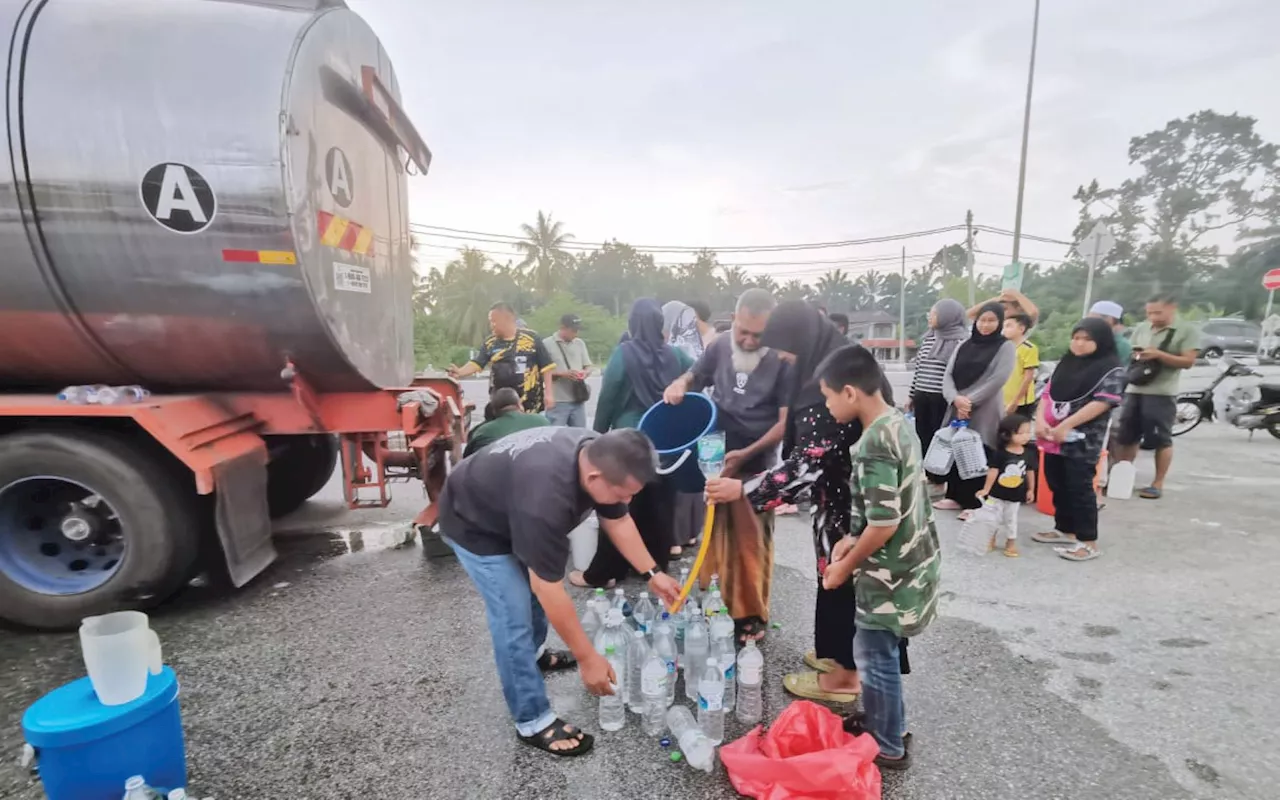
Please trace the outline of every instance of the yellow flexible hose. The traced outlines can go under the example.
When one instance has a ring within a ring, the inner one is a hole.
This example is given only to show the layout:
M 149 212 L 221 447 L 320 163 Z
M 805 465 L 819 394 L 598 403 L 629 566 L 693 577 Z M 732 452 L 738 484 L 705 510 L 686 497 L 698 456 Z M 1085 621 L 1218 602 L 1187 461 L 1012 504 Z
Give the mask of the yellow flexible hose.
M 676 602 L 669 609 L 669 613 L 674 614 L 682 607 L 694 584 L 699 579 L 700 571 L 706 556 L 713 528 L 715 509 L 714 503 L 708 501 L 705 516 L 702 541 L 689 578 L 684 585 Z

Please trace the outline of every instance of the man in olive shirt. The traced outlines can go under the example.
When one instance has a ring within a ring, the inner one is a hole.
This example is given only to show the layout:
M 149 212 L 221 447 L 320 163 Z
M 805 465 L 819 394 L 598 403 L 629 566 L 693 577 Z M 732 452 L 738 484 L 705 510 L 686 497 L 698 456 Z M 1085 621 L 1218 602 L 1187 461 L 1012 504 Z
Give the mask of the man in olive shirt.
M 1121 410 L 1121 417 L 1116 439 L 1119 459 L 1132 462 L 1136 458 L 1140 444 L 1144 441 L 1155 448 L 1156 475 L 1151 485 L 1138 491 L 1139 496 L 1146 499 L 1160 499 L 1166 477 L 1172 462 L 1172 428 L 1176 413 L 1176 400 L 1181 372 L 1194 365 L 1198 352 L 1200 334 L 1195 326 L 1177 318 L 1177 299 L 1161 293 L 1146 304 L 1146 320 L 1133 331 L 1132 341 L 1134 361 L 1154 361 L 1160 366 L 1157 375 L 1142 385 L 1129 384 Z
M 581 320 L 576 314 L 566 314 L 561 318 L 558 332 L 543 340 L 543 347 L 556 362 L 556 368 L 551 374 L 554 406 L 547 409 L 546 415 L 552 425 L 584 428 L 588 427 L 586 407 L 590 392 L 585 381 L 593 367 L 585 342 L 579 335 Z
M 467 444 L 463 454 L 464 458 L 486 446 L 506 436 L 521 430 L 549 425 L 548 420 L 541 414 L 524 412 L 518 392 L 511 388 L 501 388 L 494 392 L 490 401 L 495 415 L 493 419 L 485 422 L 471 430 L 468 436 Z

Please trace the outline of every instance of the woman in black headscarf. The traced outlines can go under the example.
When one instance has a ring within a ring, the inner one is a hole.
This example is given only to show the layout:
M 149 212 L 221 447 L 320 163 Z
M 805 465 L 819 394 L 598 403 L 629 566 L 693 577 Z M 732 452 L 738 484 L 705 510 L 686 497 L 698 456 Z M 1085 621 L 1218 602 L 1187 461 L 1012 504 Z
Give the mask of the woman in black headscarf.
M 993 452 L 1000 447 L 998 431 L 1004 408 L 1003 387 L 1014 368 L 1016 359 L 1016 345 L 1003 337 L 1004 307 L 999 303 L 992 302 L 982 307 L 974 323 L 970 338 L 957 347 L 943 376 L 943 394 L 950 407 L 942 425 L 949 425 L 953 419 L 965 420 L 973 430 L 980 434 L 986 447 Z M 934 504 L 935 508 L 943 510 L 963 509 L 960 519 L 966 519 L 970 510 L 980 508 L 982 503 L 975 495 L 984 487 L 985 475 L 971 480 L 961 480 L 954 466 L 948 478 L 946 498 Z M 930 442 L 922 442 L 923 447 L 928 448 Z
M 628 335 L 614 351 L 604 369 L 594 422 L 595 430 L 602 433 L 619 428 L 636 428 L 646 410 L 661 400 L 666 386 L 692 367 L 692 359 L 665 342 L 662 309 L 654 299 L 642 298 L 633 304 L 628 321 Z M 650 553 L 661 569 L 665 569 L 673 545 L 674 491 L 665 481 L 659 480 L 646 486 L 630 503 L 630 513 Z M 568 578 L 576 586 L 607 587 L 626 576 L 630 565 L 602 532 L 598 538 L 597 552 L 589 568 L 583 572 L 573 571 Z
M 822 588 L 822 576 L 829 561 L 833 545 L 850 530 L 852 501 L 850 485 L 853 471 L 851 448 L 862 435 L 861 423 L 840 424 L 828 413 L 818 380 L 818 367 L 832 352 L 851 345 L 822 313 L 804 301 L 785 301 L 774 310 L 762 337 L 762 344 L 773 349 L 792 364 L 794 382 L 789 405 L 788 432 L 789 449 L 783 463 L 749 481 L 718 479 L 707 482 L 708 498 L 727 504 L 745 495 L 756 512 L 768 511 L 807 494 L 815 509 L 812 518 L 818 589 L 815 610 L 815 649 L 805 654 L 805 663 L 815 671 L 785 675 L 783 687 L 796 696 L 832 703 L 853 703 L 862 687 L 852 655 L 855 603 L 852 582 L 832 591 Z M 886 401 L 892 404 L 892 391 L 886 379 L 882 388 Z M 908 671 L 905 646 L 902 651 L 904 673 Z
M 1121 402 L 1124 389 L 1124 375 L 1116 349 L 1114 334 L 1109 322 L 1087 317 L 1073 328 L 1070 350 L 1060 361 L 1046 387 L 1037 411 L 1036 430 L 1040 449 L 1044 454 L 1045 477 L 1053 494 L 1055 513 L 1055 531 L 1033 535 L 1033 541 L 1060 544 L 1059 556 L 1070 561 L 1087 561 L 1098 557 L 1097 503 L 1093 488 L 1093 482 L 1101 452 L 1105 446 L 1109 413 Z

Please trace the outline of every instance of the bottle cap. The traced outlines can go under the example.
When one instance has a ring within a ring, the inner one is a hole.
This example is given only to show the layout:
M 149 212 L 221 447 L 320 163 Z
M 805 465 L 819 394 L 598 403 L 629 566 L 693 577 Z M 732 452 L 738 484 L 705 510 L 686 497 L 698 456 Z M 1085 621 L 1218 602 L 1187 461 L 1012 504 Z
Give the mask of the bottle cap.
M 612 644 L 605 647 L 605 655 L 615 655 L 615 648 Z
M 682 758 L 682 754 L 678 751 L 672 751 L 669 756 L 669 760 L 673 763 L 679 762 Z

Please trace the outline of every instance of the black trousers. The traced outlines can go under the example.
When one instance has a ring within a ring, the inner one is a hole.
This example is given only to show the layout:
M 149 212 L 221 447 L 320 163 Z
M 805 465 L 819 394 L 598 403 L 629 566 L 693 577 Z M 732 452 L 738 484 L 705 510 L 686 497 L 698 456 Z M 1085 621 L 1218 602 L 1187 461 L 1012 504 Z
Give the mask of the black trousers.
M 632 500 L 629 507 L 630 514 L 650 555 L 657 564 L 659 569 L 665 571 L 670 558 L 670 549 L 675 544 L 672 540 L 674 513 L 675 491 L 665 479 L 646 485 Z M 632 568 L 602 529 L 598 537 L 598 547 L 590 566 L 584 573 L 584 578 L 590 586 L 605 586 L 611 580 L 622 581 Z
M 853 639 L 856 634 L 856 627 L 854 622 L 855 596 L 854 584 L 851 580 L 843 586 L 830 591 L 819 586 L 815 610 L 815 655 L 821 659 L 831 659 L 846 669 L 857 670 L 853 655 Z M 900 640 L 900 671 L 902 675 L 911 674 L 908 650 L 908 639 L 904 638 Z
M 921 444 L 922 452 L 926 452 L 937 430 L 942 427 L 942 423 L 948 410 L 949 405 L 941 393 L 917 392 L 912 399 L 916 431 Z M 938 484 L 942 483 L 947 477 L 926 473 L 928 480 L 933 483 Z
M 1098 521 L 1097 498 L 1094 492 L 1093 485 L 1098 460 L 1087 460 L 1046 453 L 1044 457 L 1045 478 L 1053 495 L 1055 511 L 1055 527 L 1059 532 L 1074 534 L 1078 540 L 1086 542 L 1096 541 L 1098 537 Z
M 946 497 L 957 502 L 964 509 L 979 509 L 983 503 L 976 497 L 976 493 L 984 487 L 986 478 L 985 474 L 976 478 L 961 481 L 957 468 L 953 466 L 947 478 L 947 486 Z M 986 450 L 988 463 L 995 457 L 990 448 L 983 448 Z

